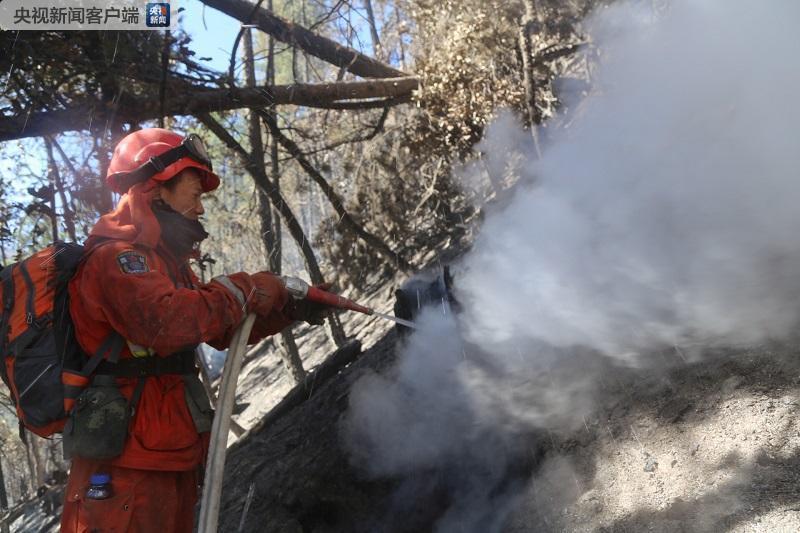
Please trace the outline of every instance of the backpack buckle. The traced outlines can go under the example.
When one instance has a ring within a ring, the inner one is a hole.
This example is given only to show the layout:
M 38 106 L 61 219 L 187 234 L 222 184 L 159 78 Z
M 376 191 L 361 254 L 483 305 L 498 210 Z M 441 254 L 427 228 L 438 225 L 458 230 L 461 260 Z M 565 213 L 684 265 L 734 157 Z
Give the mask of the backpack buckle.
M 31 313 L 27 313 L 26 316 L 26 322 L 29 326 L 30 325 L 33 323 L 33 314 Z

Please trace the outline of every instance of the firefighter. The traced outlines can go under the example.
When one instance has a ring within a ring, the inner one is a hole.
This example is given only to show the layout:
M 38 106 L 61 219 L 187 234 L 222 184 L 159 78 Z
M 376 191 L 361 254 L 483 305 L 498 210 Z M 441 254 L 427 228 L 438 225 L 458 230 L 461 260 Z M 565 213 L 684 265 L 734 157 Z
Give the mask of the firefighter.
M 78 342 L 87 355 L 95 353 L 108 339 L 119 339 L 119 362 L 103 361 L 95 374 L 110 375 L 130 408 L 123 423 L 97 418 L 113 434 L 112 424 L 123 426 L 122 450 L 104 450 L 94 441 L 81 444 L 82 428 L 76 426 L 65 429 L 65 442 L 72 456 L 61 524 L 63 532 L 106 531 L 191 532 L 211 423 L 212 411 L 194 365 L 194 347 L 203 342 L 224 350 L 246 313 L 255 313 L 258 318 L 249 342 L 277 333 L 298 318 L 318 324 L 321 310 L 293 303 L 280 279 L 269 272 L 241 273 L 218 277 L 203 285 L 189 267 L 188 260 L 197 256 L 199 243 L 208 236 L 198 218 L 204 213 L 202 194 L 216 189 L 220 183 L 200 139 L 194 135 L 184 137 L 164 129 L 148 128 L 128 134 L 116 147 L 108 171 L 107 184 L 121 196 L 116 208 L 96 222 L 86 243 L 86 257 L 69 286 L 70 310 Z M 106 489 L 89 491 L 91 479 L 109 479 Z

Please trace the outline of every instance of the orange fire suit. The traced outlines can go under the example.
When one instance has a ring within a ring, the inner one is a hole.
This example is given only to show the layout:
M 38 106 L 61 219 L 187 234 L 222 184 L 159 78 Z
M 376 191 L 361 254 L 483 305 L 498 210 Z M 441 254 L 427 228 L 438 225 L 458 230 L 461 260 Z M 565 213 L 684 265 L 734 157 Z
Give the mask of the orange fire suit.
M 242 273 L 231 276 L 230 281 L 243 292 L 237 296 L 229 285 L 214 281 L 203 285 L 190 269 L 186 258 L 175 258 L 161 241 L 159 224 L 150 207 L 152 193 L 144 190 L 142 183 L 122 197 L 116 209 L 100 219 L 91 232 L 87 245 L 89 255 L 69 284 L 70 310 L 78 343 L 87 354 L 93 354 L 113 329 L 127 340 L 119 359 L 133 357 L 131 347 L 145 349 L 151 357 L 165 357 L 204 342 L 221 349 L 227 346 L 244 313 L 241 298 L 249 289 L 249 276 Z M 148 376 L 132 419 L 123 453 L 113 460 L 101 462 L 78 458 L 73 460 L 62 519 L 62 531 L 191 531 L 197 492 L 196 473 L 204 462 L 208 443 L 208 433 L 199 434 L 187 405 L 183 378 L 179 375 Z M 112 513 L 91 511 L 100 507 L 111 508 L 111 502 L 83 501 L 90 475 L 99 472 L 111 473 L 115 504 L 134 517 L 127 521 Z M 287 326 L 292 321 L 281 312 L 288 299 L 285 293 L 277 296 L 270 315 L 259 319 L 249 341 L 254 342 Z M 116 378 L 122 394 L 130 398 L 137 380 L 133 378 Z M 146 522 L 155 513 L 174 517 L 174 522 Z

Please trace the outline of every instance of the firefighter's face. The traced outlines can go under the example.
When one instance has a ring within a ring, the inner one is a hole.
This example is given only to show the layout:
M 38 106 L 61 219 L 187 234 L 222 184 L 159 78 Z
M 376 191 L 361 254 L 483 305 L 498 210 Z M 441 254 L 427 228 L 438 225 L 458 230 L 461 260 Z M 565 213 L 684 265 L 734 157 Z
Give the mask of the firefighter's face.
M 188 168 L 183 170 L 180 174 L 173 179 L 177 181 L 174 187 L 168 188 L 164 186 L 160 186 L 160 197 L 165 202 L 173 209 L 189 219 L 196 220 L 204 213 L 201 197 L 203 193 L 201 178 L 199 171 L 193 168 Z

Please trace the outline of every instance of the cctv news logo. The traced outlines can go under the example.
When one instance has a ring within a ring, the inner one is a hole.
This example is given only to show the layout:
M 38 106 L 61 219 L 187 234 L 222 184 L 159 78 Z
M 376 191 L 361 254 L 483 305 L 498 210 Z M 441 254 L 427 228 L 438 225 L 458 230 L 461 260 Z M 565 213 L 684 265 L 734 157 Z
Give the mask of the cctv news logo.
M 147 27 L 165 28 L 169 28 L 170 24 L 170 3 L 146 3 L 145 20 Z
M 178 14 L 177 0 L 154 2 L 139 0 L 0 0 L 0 32 L 5 30 L 72 31 L 95 30 L 169 30 L 172 25 L 172 11 Z

